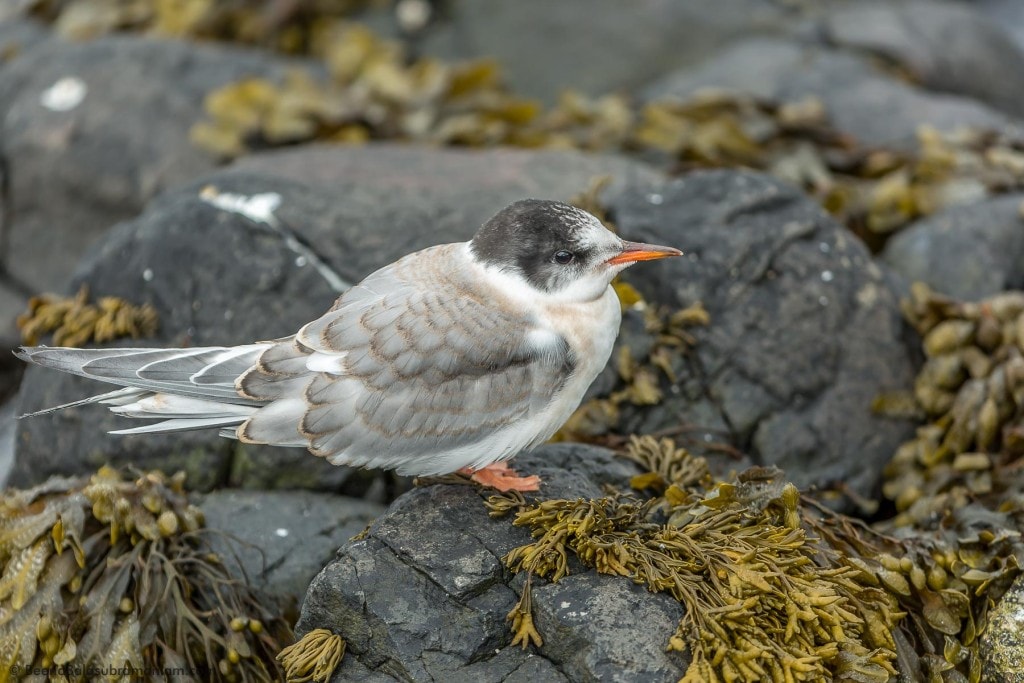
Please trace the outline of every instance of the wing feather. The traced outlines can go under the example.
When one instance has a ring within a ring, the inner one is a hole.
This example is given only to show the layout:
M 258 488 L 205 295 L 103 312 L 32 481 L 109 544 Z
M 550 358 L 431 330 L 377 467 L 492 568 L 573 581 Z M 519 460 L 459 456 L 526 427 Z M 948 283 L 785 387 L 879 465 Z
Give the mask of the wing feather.
M 518 450 L 531 444 L 539 436 L 533 433 L 513 434 L 516 423 L 534 417 L 548 406 L 571 373 L 575 362 L 565 341 L 556 335 L 531 335 L 541 324 L 525 313 L 507 305 L 500 291 L 487 291 L 460 262 L 462 245 L 445 245 L 411 255 L 374 274 L 344 294 L 327 314 L 303 327 L 292 342 L 283 342 L 266 351 L 238 384 L 245 396 L 277 398 L 243 423 L 238 432 L 241 439 L 273 443 L 277 437 L 271 425 L 282 428 L 282 415 L 294 416 L 297 409 L 295 387 L 302 386 L 303 413 L 297 426 L 312 451 L 337 463 L 393 467 L 407 473 L 424 474 L 451 471 L 451 453 L 471 450 L 502 430 L 514 436 L 501 441 L 503 450 Z M 510 457 L 514 452 L 469 455 L 473 461 Z M 273 396 L 273 386 L 287 386 L 287 391 Z M 342 368 L 340 374 L 310 368 Z M 538 344 L 536 339 L 549 339 L 549 345 Z M 337 357 L 336 365 L 324 358 Z

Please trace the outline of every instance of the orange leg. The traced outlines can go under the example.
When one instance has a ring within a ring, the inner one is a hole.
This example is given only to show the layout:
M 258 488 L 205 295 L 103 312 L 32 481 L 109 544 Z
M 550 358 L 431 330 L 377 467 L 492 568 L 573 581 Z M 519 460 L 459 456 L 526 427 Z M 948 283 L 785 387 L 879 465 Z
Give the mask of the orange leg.
M 538 491 L 541 481 L 539 477 L 535 475 L 522 477 L 516 474 L 506 462 L 497 462 L 475 471 L 464 467 L 459 473 L 469 476 L 472 480 L 485 486 L 492 487 L 502 492 L 514 490 L 523 492 Z

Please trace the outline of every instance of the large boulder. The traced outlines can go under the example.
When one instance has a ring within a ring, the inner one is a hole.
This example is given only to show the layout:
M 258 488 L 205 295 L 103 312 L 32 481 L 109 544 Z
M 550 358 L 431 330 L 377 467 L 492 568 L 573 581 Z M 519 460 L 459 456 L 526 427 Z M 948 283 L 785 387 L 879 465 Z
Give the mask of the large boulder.
M 417 52 L 446 59 L 493 58 L 500 64 L 507 81 L 516 92 L 553 102 L 564 89 L 571 88 L 595 95 L 616 92 L 636 93 L 641 87 L 672 70 L 694 65 L 728 42 L 753 35 L 782 36 L 798 32 L 836 10 L 857 5 L 863 0 L 818 0 L 814 2 L 779 2 L 771 0 L 679 0 L 672 2 L 645 0 L 623 3 L 612 0 L 521 0 L 517 2 L 453 0 L 445 3 L 434 3 L 433 22 L 411 41 Z M 397 23 L 391 13 L 370 12 L 358 18 L 384 34 L 396 34 Z
M 784 101 L 793 101 L 812 96 L 822 100 L 832 124 L 867 145 L 912 147 L 919 127 L 928 124 L 942 130 L 970 126 L 1020 132 L 1020 125 L 1009 116 L 969 97 L 933 92 L 899 79 L 881 70 L 869 58 L 794 39 L 753 37 L 727 46 L 697 65 L 672 72 L 644 90 L 645 100 L 688 99 L 701 89 L 718 88 Z
M 6 175 L 4 188 L 6 251 L 2 256 L 4 266 L 20 282 L 35 291 L 58 291 L 66 286 L 66 278 L 85 248 L 114 223 L 136 215 L 155 194 L 216 167 L 216 159 L 189 143 L 189 128 L 203 116 L 203 99 L 209 91 L 247 76 L 280 77 L 290 62 L 284 59 L 252 50 L 144 38 L 116 36 L 79 44 L 52 38 L 23 51 L 0 70 L 0 171 Z M 34 39 L 33 24 L 22 22 L 26 28 L 11 36 L 22 43 Z M 10 333 L 10 309 L 0 308 L 1 335 Z
M 1023 50 L 1024 48 L 1024 5 L 1016 0 L 972 0 L 971 5 L 990 20 L 1005 29 Z
M 682 615 L 682 606 L 666 595 L 654 594 L 624 578 L 603 576 L 576 566 L 571 575 L 552 585 L 539 580 L 533 583 L 533 616 L 546 642 L 536 653 L 508 647 L 512 636 L 504 616 L 513 608 L 522 589 L 522 577 L 510 578 L 500 558 L 512 548 L 530 542 L 529 532 L 505 520 L 491 520 L 476 488 L 456 485 L 436 485 L 415 489 L 397 500 L 371 527 L 366 538 L 346 544 L 310 585 L 296 629 L 298 635 L 320 627 L 342 635 L 348 642 L 347 654 L 331 682 L 363 680 L 376 682 L 418 680 L 491 683 L 519 681 L 678 681 L 687 664 L 679 654 L 665 652 L 667 641 Z M 545 498 L 599 497 L 608 482 L 623 488 L 638 469 L 603 449 L 586 445 L 548 445 L 514 460 L 518 469 L 542 476 Z
M 979 300 L 1006 290 L 1024 288 L 1024 194 L 1011 194 L 967 205 L 953 207 L 917 221 L 894 236 L 887 244 L 881 256 L 882 260 L 907 282 L 922 281 L 938 292 L 965 300 Z
M 827 41 L 841 47 L 876 55 L 901 68 L 915 80 L 930 89 L 971 96 L 1018 117 L 1024 116 L 1024 50 L 1004 27 L 990 20 L 968 3 L 931 0 L 913 0 L 909 2 L 862 2 L 830 12 L 822 21 L 822 33 Z
M 899 444 L 912 434 L 912 424 L 872 415 L 871 401 L 882 392 L 910 388 L 914 374 L 913 358 L 902 340 L 903 326 L 897 300 L 864 245 L 799 191 L 760 174 L 729 171 L 695 173 L 663 184 L 619 195 L 610 208 L 622 234 L 630 239 L 670 244 L 686 251 L 689 257 L 630 271 L 629 278 L 652 300 L 683 307 L 701 301 L 710 315 L 711 325 L 692 331 L 697 340 L 676 388 L 661 405 L 635 414 L 626 431 L 648 432 L 677 426 L 709 423 L 728 433 L 733 444 L 760 464 L 778 464 L 800 488 L 842 483 L 863 495 L 873 494 L 882 468 Z
M 609 174 L 619 179 L 612 191 L 659 176 L 648 168 L 613 157 L 590 156 L 573 152 L 483 151 L 446 151 L 395 145 L 359 147 L 319 146 L 254 156 L 236 166 L 155 199 L 140 218 L 115 227 L 80 263 L 70 289 L 86 282 L 95 296 L 112 295 L 154 304 L 161 318 L 158 337 L 126 344 L 188 346 L 244 343 L 287 335 L 323 313 L 346 286 L 406 253 L 434 244 L 468 239 L 485 219 L 509 202 L 527 196 L 564 199 L 588 187 L 594 177 Z M 144 468 L 187 469 L 192 486 L 202 489 L 225 486 L 323 489 L 384 497 L 385 491 L 344 467 L 334 467 L 300 449 L 252 448 L 203 432 L 166 435 L 109 436 L 105 432 L 125 425 L 103 407 L 89 406 L 20 421 L 12 483 L 25 486 L 55 474 L 83 473 L 105 462 L 132 463 Z M 103 390 L 100 384 L 33 367 L 22 382 L 21 411 L 26 412 L 70 401 Z M 210 186 L 223 195 L 276 197 L 275 227 L 256 222 L 239 212 L 217 208 L 201 195 Z
M 523 0 L 513 3 L 493 1 L 487 2 L 451 2 L 438 23 L 424 39 L 421 48 L 428 53 L 460 58 L 485 57 L 496 58 L 513 90 L 550 101 L 568 86 L 594 95 L 616 90 L 633 90 L 667 70 L 695 62 L 722 43 L 751 32 L 779 32 L 787 27 L 797 13 L 770 0 L 725 0 L 711 4 L 700 2 L 666 2 L 647 0 L 626 4 L 611 0 L 565 0 L 554 3 L 543 0 Z

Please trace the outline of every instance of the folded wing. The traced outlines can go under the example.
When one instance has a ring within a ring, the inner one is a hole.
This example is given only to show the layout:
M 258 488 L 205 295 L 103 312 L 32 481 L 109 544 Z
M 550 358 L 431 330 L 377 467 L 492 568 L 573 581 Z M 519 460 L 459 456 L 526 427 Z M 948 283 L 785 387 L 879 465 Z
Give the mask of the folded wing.
M 469 278 L 467 268 L 458 268 L 459 245 L 446 245 L 412 255 L 372 275 L 341 297 L 331 311 L 303 328 L 294 339 L 265 351 L 254 366 L 237 384 L 244 397 L 270 403 L 238 427 L 238 437 L 248 442 L 293 444 L 297 434 L 314 453 L 339 464 L 397 468 L 403 473 L 432 474 L 505 458 L 550 436 L 530 430 L 531 420 L 544 412 L 572 371 L 574 360 L 565 341 L 556 335 L 538 333 L 538 322 L 507 304 L 508 298 Z

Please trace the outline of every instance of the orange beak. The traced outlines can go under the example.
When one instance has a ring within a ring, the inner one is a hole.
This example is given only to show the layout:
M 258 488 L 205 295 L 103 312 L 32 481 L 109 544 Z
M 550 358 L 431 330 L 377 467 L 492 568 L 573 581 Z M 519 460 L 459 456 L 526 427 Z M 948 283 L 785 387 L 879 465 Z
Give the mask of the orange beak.
M 674 248 L 628 241 L 624 241 L 621 253 L 607 260 L 606 263 L 610 265 L 618 265 L 684 255 L 682 251 Z

